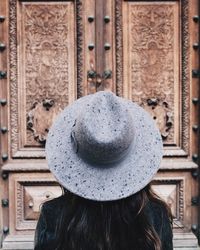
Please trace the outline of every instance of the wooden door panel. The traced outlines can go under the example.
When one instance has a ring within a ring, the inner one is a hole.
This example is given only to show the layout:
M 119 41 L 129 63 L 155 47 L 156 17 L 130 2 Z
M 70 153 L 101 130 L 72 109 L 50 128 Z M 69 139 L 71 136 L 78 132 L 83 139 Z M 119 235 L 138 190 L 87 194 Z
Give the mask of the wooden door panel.
M 147 110 L 155 120 L 159 128 L 162 135 L 164 147 L 164 158 L 161 164 L 161 169 L 154 181 L 154 190 L 171 206 L 174 217 L 174 237 L 177 241 L 181 238 L 186 245 L 197 246 L 197 240 L 192 235 L 192 229 L 197 218 L 197 207 L 192 206 L 192 200 L 197 194 L 197 181 L 192 177 L 191 173 L 197 166 L 196 162 L 197 156 L 195 153 L 197 149 L 195 130 L 191 130 L 193 123 L 197 119 L 193 118 L 197 113 L 197 107 L 191 102 L 193 93 L 196 97 L 195 89 L 198 90 L 192 77 L 192 60 L 197 61 L 191 55 L 192 42 L 194 35 L 192 35 L 193 30 L 198 28 L 193 19 L 193 15 L 197 14 L 197 2 L 184 1 L 152 1 L 148 0 L 142 1 L 130 0 L 132 1 L 117 0 L 115 6 L 115 18 L 116 36 L 115 40 L 116 50 L 116 91 L 119 96 L 123 96 L 136 102 Z M 180 242 L 175 244 L 176 246 L 180 244 Z
M 7 245 L 10 247 L 16 247 L 16 240 L 21 235 L 25 237 L 33 234 L 35 229 L 40 210 L 41 204 L 45 201 L 56 197 L 62 194 L 61 188 L 57 184 L 55 178 L 49 173 L 11 173 L 9 177 L 9 182 L 10 214 L 9 218 L 10 226 L 9 224 L 10 234 L 13 238 L 7 237 L 4 242 L 5 250 Z M 157 193 L 162 196 L 172 209 L 172 211 L 174 218 L 174 232 L 178 233 L 182 233 L 190 231 L 191 225 L 191 210 L 185 210 L 190 205 L 191 199 L 190 200 L 191 192 L 191 176 L 190 172 L 184 173 L 181 171 L 175 173 L 165 172 L 166 173 L 161 172 L 157 174 L 152 184 L 153 190 Z M 24 241 L 20 238 L 23 242 L 24 250 L 30 242 Z
M 188 126 L 188 116 L 186 108 L 188 104 L 189 86 L 188 58 L 186 52 L 189 44 L 185 44 L 188 38 L 188 27 L 186 22 L 187 18 L 185 9 L 187 8 L 187 1 L 124 1 L 122 7 L 123 61 L 123 96 L 135 101 L 145 108 L 152 115 L 160 129 L 165 147 L 165 155 L 172 156 L 186 156 L 188 153 L 188 139 L 189 135 Z M 180 15 L 185 16 L 180 20 Z
M 62 191 L 60 187 L 57 183 L 54 177 L 49 173 L 25 173 L 23 174 L 19 173 L 11 174 L 9 178 L 9 185 L 10 207 L 10 232 L 12 235 L 21 234 L 27 234 L 25 233 L 33 234 L 33 230 L 35 230 L 36 225 L 39 215 L 42 203 L 48 200 L 62 195 Z
M 191 191 L 192 193 L 190 182 L 192 178 L 190 172 L 186 173 L 181 172 L 177 172 L 173 174 L 169 173 L 159 173 L 155 178 L 152 184 L 152 187 L 156 194 L 157 194 L 168 204 L 171 209 L 173 217 L 173 226 L 174 232 L 185 232 L 190 231 L 191 225 L 191 211 L 187 213 L 186 212 L 186 207 L 190 205 L 191 201 L 190 196 L 191 198 Z
M 35 229 L 36 224 L 42 203 L 47 200 L 52 199 L 61 195 L 62 191 L 52 174 L 48 173 L 12 173 L 9 178 L 10 208 L 11 206 L 10 215 L 10 228 L 11 232 L 22 231 L 23 234 L 25 230 Z M 153 190 L 163 198 L 169 205 L 171 207 L 174 218 L 174 229 L 187 230 L 191 227 L 191 213 L 185 213 L 185 207 L 190 205 L 191 186 L 190 184 L 192 176 L 189 171 L 188 173 L 176 172 L 175 174 L 167 173 L 158 173 L 152 184 Z M 14 220 L 16 224 L 12 224 Z
M 43 148 L 49 128 L 56 115 L 66 106 L 76 98 L 76 51 L 75 38 L 76 34 L 75 17 L 75 3 L 71 1 L 65 2 L 45 2 L 19 1 L 15 7 L 16 17 L 11 15 L 11 24 L 10 30 L 11 34 L 10 47 L 10 71 L 11 111 L 11 141 L 12 158 L 39 157 L 44 157 Z M 15 23 L 12 22 L 16 18 Z M 16 20 L 18 25 L 16 26 Z
M 159 195 L 169 206 L 171 209 L 173 217 L 174 246 L 180 247 L 184 241 L 187 250 L 187 243 L 189 247 L 193 246 L 195 249 L 197 246 L 197 239 L 195 239 L 195 236 L 192 231 L 192 226 L 195 222 L 198 219 L 194 216 L 196 212 L 196 208 L 192 204 L 192 196 L 194 192 L 194 188 L 197 189 L 193 182 L 194 181 L 190 171 L 184 171 L 181 170 L 177 171 L 159 171 L 152 182 L 152 187 L 155 193 Z
M 198 87 L 198 78 L 192 79 L 192 67 L 198 68 L 199 64 L 195 56 L 200 51 L 192 49 L 193 41 L 198 39 L 197 31 L 200 24 L 192 19 L 197 13 L 198 0 L 191 1 L 185 0 L 140 1 L 110 0 L 98 1 L 90 0 L 62 1 L 2 0 L 7 14 L 4 25 L 7 30 L 5 42 L 9 41 L 7 45 L 8 57 L 2 64 L 3 69 L 7 71 L 7 79 L 1 79 L 2 98 L 8 98 L 7 106 L 2 106 L 1 124 L 8 125 L 9 130 L 4 134 L 0 135 L 2 142 L 9 141 L 2 144 L 2 152 L 9 157 L 4 157 L 3 178 L 0 184 L 4 193 L 2 198 L 6 201 L 9 197 L 9 207 L 3 207 L 1 211 L 3 215 L 2 228 L 9 228 L 9 233 L 4 233 L 3 249 L 33 249 L 33 236 L 41 204 L 47 199 L 59 196 L 62 191 L 48 170 L 44 153 L 44 144 L 48 129 L 57 113 L 76 98 L 101 90 L 111 90 L 142 105 L 155 119 L 161 131 L 165 148 L 165 156 L 161 164 L 161 169 L 156 176 L 153 182 L 153 188 L 171 206 L 174 217 L 174 231 L 175 247 L 197 247 L 197 240 L 190 230 L 197 222 L 197 208 L 190 203 L 197 194 L 197 179 L 194 172 L 198 165 L 194 162 L 198 144 L 197 130 L 192 130 L 192 126 L 197 124 L 198 105 L 192 103 L 192 98 L 197 97 Z M 105 71 L 111 71 L 111 77 L 98 82 L 98 77 L 103 77 Z M 95 70 L 98 76 L 91 79 L 88 75 L 88 70 Z M 103 25 L 101 32 L 97 36 L 99 25 Z M 94 48 L 90 50 L 90 44 L 94 44 Z M 8 110 L 8 120 L 4 110 Z

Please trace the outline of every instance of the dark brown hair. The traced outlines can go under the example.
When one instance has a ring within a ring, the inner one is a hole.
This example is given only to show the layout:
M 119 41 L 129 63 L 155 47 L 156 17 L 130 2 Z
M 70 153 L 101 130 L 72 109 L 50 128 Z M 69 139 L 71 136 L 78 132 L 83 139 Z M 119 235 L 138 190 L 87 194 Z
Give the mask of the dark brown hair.
M 164 209 L 168 216 L 171 218 L 171 214 L 166 204 L 157 197 L 152 191 L 149 184 L 144 189 L 133 195 L 124 199 L 114 201 L 100 202 L 85 199 L 73 194 L 69 192 L 64 192 L 65 205 L 63 205 L 61 213 L 57 215 L 57 224 L 55 228 L 55 239 L 57 243 L 57 247 L 56 250 L 135 250 L 162 250 L 162 246 L 161 241 L 154 227 L 149 219 L 148 212 L 148 204 L 151 203 L 157 204 Z

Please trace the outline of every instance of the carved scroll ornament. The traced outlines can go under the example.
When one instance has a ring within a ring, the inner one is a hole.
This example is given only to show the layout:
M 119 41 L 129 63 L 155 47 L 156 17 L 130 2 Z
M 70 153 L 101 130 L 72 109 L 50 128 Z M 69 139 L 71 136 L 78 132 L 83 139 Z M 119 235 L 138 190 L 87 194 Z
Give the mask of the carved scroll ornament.
M 151 98 L 147 100 L 147 102 L 142 104 L 142 105 L 152 116 L 160 130 L 163 140 L 166 140 L 170 130 L 173 124 L 172 115 L 172 114 L 168 106 L 168 103 L 164 101 L 162 101 L 156 98 Z
M 54 100 L 52 99 L 45 99 L 41 102 L 35 102 L 32 107 L 27 116 L 27 129 L 31 130 L 33 134 L 34 139 L 41 144 L 44 144 L 46 141 L 46 137 L 50 127 L 54 119 L 61 110 L 62 109 L 58 106 L 54 105 Z

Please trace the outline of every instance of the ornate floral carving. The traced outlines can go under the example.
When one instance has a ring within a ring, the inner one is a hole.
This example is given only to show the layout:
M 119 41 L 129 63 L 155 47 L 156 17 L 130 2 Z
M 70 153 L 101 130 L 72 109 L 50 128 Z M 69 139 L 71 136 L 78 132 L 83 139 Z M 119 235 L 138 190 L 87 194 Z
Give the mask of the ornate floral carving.
M 171 119 L 174 120 L 174 84 L 178 84 L 175 78 L 175 66 L 178 72 L 178 65 L 175 65 L 174 60 L 175 47 L 174 46 L 174 32 L 175 34 L 174 25 L 174 7 L 170 5 L 152 5 L 135 5 L 131 6 L 130 24 L 131 36 L 130 34 L 131 70 L 132 99 L 145 107 L 148 99 L 151 98 L 159 98 L 159 103 L 167 103 L 167 109 L 157 105 L 157 108 L 151 109 L 151 111 L 156 120 L 157 116 L 158 106 L 163 115 L 162 119 L 166 120 L 167 112 L 171 114 Z M 163 131 L 163 122 L 158 121 L 157 124 L 159 125 L 164 138 L 168 141 L 173 141 L 173 126 L 168 127 L 167 133 Z
M 41 146 L 34 138 L 31 130 L 24 131 L 26 127 L 25 120 L 34 103 L 39 102 L 45 98 L 55 100 L 55 107 L 59 103 L 62 108 L 68 104 L 68 99 L 73 100 L 75 95 L 74 78 L 74 65 L 69 65 L 70 59 L 75 54 L 71 52 L 71 45 L 73 42 L 72 34 L 68 35 L 70 30 L 76 31 L 74 26 L 74 22 L 71 22 L 71 17 L 76 13 L 77 23 L 77 53 L 78 65 L 77 70 L 78 86 L 77 90 L 80 98 L 83 88 L 83 38 L 82 1 L 78 0 L 74 5 L 76 8 L 75 13 L 71 3 L 67 2 L 51 3 L 31 3 L 33 2 L 26 3 L 15 0 L 9 0 L 9 57 L 10 98 L 11 118 L 11 148 L 13 157 L 31 157 L 33 151 L 23 150 L 24 145 Z M 38 150 L 38 157 L 43 157 L 43 152 Z M 19 28 L 20 35 L 17 34 L 17 28 Z M 20 53 L 18 53 L 18 44 L 20 49 Z M 21 11 L 17 15 L 17 9 Z M 23 124 L 23 131 L 20 130 Z M 20 16 L 20 22 L 17 21 Z M 18 42 L 17 38 L 21 39 Z M 33 157 L 36 157 L 34 152 Z
M 69 22 L 68 5 L 48 5 L 44 4 L 36 5 L 29 4 L 24 6 L 23 18 L 24 26 L 25 59 L 24 65 L 26 84 L 26 109 L 29 114 L 34 112 L 33 111 L 29 112 L 33 104 L 33 100 L 39 103 L 41 99 L 45 98 L 48 99 L 53 99 L 55 103 L 55 107 L 59 105 L 63 109 L 68 103 L 68 88 L 69 82 L 68 71 L 69 57 L 68 59 L 69 29 L 68 24 Z M 35 128 L 34 129 L 34 139 L 29 131 L 27 143 L 30 144 L 35 144 L 35 140 L 41 142 L 45 140 L 43 132 L 36 133 Z M 43 120 L 47 120 L 49 125 L 49 119 L 44 116 Z M 43 111 L 37 107 L 37 113 Z M 41 118 L 42 114 L 38 114 Z
M 11 111 L 11 129 L 12 151 L 13 155 L 19 147 L 18 145 L 19 141 L 18 110 L 18 90 L 17 47 L 17 35 L 16 22 L 17 18 L 16 13 L 16 8 L 17 0 L 9 0 L 9 23 L 10 51 L 9 55 L 10 71 L 9 75 L 10 81 L 10 89 L 11 97 L 10 101 Z M 182 126 L 181 130 L 182 146 L 185 151 L 188 151 L 189 147 L 189 130 L 188 125 L 189 117 L 187 109 L 188 109 L 189 97 L 189 78 L 188 55 L 189 46 L 188 21 L 188 0 L 184 0 L 180 2 L 181 12 L 181 17 L 182 57 L 182 83 L 181 87 L 182 91 Z M 118 95 L 123 96 L 123 67 L 122 62 L 123 54 L 122 23 L 122 1 L 116 0 L 115 4 L 116 24 L 116 75 L 117 79 L 116 83 L 116 87 Z M 77 31 L 77 61 L 78 93 L 78 97 L 83 95 L 83 34 L 83 8 L 82 1 L 78 0 L 76 5 Z M 27 130 L 28 142 L 33 143 L 33 137 L 29 130 L 28 132 Z M 30 104 L 30 108 L 34 102 L 30 103 Z
M 130 37 L 132 32 L 132 41 L 128 43 L 131 44 L 132 61 L 130 62 L 132 65 L 132 72 L 131 79 L 137 76 L 141 83 L 141 85 L 132 88 L 133 97 L 132 98 L 148 108 L 147 101 L 150 98 L 158 98 L 158 93 L 160 102 L 159 105 L 164 102 L 168 103 L 168 108 L 164 114 L 163 117 L 167 123 L 167 116 L 170 115 L 170 119 L 173 123 L 167 134 L 166 142 L 170 144 L 174 144 L 174 105 L 176 102 L 174 94 L 174 83 L 172 78 L 175 71 L 169 64 L 164 64 L 162 59 L 164 58 L 164 62 L 169 61 L 173 62 L 173 51 L 172 36 L 174 31 L 173 12 L 172 13 L 173 4 L 143 4 L 126 2 L 129 6 L 129 10 L 131 10 L 131 4 L 134 9 L 132 17 L 135 19 L 133 15 L 140 12 L 139 9 L 144 8 L 139 18 L 136 18 L 134 25 L 132 23 L 132 31 L 129 33 Z M 181 58 L 182 59 L 176 58 L 181 61 L 181 73 L 178 68 L 175 73 L 180 72 L 181 88 L 180 108 L 181 112 L 179 114 L 182 120 L 180 132 L 181 144 L 180 146 L 187 154 L 189 149 L 189 115 L 188 111 L 189 99 L 189 63 L 188 59 L 189 51 L 189 28 L 188 24 L 189 20 L 188 7 L 188 0 L 184 0 L 179 3 L 180 7 L 180 28 L 182 45 Z M 121 61 L 116 63 L 116 72 L 117 78 L 116 87 L 118 95 L 124 95 L 123 90 L 123 83 L 122 79 L 124 74 L 122 64 L 123 53 L 122 26 L 122 8 L 121 1 L 117 0 L 115 5 L 116 19 L 116 58 L 119 57 Z M 152 86 L 158 85 L 153 90 L 147 87 L 141 80 L 151 81 Z M 139 68 L 135 67 L 134 63 L 139 61 L 140 66 L 144 63 L 143 75 Z M 143 32 L 137 31 L 140 27 L 140 21 L 146 18 L 146 20 L 143 24 Z M 141 61 L 137 60 L 138 52 L 139 50 L 141 54 Z M 147 7 L 154 12 L 145 10 Z M 150 73 L 145 75 L 147 68 Z M 141 93 L 146 91 L 146 99 L 144 94 Z M 159 72 L 161 69 L 161 74 L 156 73 L 155 71 Z M 149 60 L 149 67 L 147 67 L 148 62 Z M 132 79 L 136 82 L 139 80 Z M 152 81 L 156 78 L 156 82 Z M 139 46 L 136 49 L 135 45 Z M 161 64 L 157 62 L 162 61 Z M 158 82 L 162 83 L 157 85 Z M 149 35 L 149 41 L 147 38 Z

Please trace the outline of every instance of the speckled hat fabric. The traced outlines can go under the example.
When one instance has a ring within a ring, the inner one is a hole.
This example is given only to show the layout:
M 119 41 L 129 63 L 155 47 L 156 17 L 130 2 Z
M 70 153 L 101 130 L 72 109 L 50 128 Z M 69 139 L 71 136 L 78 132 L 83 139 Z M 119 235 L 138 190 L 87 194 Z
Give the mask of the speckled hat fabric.
M 64 109 L 58 116 L 50 129 L 46 144 L 46 154 L 49 167 L 61 185 L 71 192 L 87 199 L 102 201 L 118 200 L 129 196 L 137 192 L 146 186 L 150 182 L 160 166 L 163 150 L 161 135 L 152 118 L 144 109 L 131 101 L 121 98 L 110 92 L 103 91 L 83 97 L 79 99 Z

